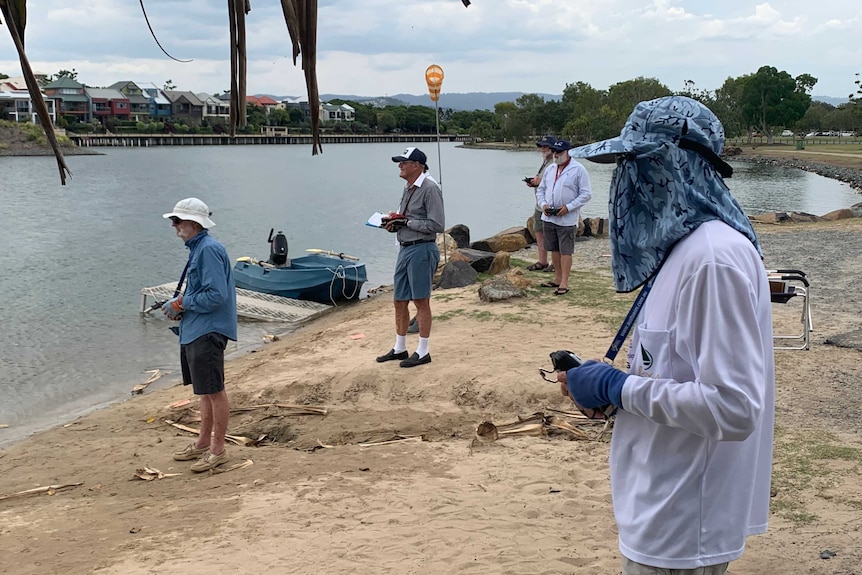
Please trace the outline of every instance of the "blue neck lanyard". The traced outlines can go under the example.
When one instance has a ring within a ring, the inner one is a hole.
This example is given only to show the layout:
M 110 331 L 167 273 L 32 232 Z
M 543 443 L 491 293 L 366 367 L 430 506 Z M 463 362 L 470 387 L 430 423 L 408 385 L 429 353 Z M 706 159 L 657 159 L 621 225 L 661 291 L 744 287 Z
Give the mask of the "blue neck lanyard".
M 656 273 L 644 284 L 617 333 L 605 356 L 605 360 L 612 365 L 614 360 L 631 330 L 634 323 L 641 310 L 652 287 Z

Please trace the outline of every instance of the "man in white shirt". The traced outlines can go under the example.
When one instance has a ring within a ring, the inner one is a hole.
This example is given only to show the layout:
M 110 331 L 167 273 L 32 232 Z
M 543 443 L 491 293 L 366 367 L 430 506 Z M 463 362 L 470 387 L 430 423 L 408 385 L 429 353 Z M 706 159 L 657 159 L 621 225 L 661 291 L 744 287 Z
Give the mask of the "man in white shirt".
M 584 409 L 617 408 L 610 457 L 612 495 L 624 575 L 673 574 L 724 575 L 730 562 L 743 554 L 746 537 L 767 531 L 774 419 L 775 385 L 770 292 L 756 234 L 724 182 L 733 169 L 719 158 L 724 142 L 724 127 L 709 109 L 688 97 L 672 96 L 638 104 L 618 137 L 572 150 L 572 156 L 617 163 L 610 189 L 610 223 L 613 273 L 617 291 L 626 292 L 644 286 L 633 308 L 634 331 L 629 349 L 627 374 L 604 362 L 590 361 L 559 376 L 563 392 Z M 607 357 L 612 360 L 625 332 L 612 345 Z
M 553 294 L 563 295 L 569 292 L 568 282 L 572 264 L 572 256 L 574 249 L 574 240 L 579 222 L 580 210 L 591 198 L 591 188 L 589 176 L 585 168 L 569 156 L 570 144 L 567 140 L 558 140 L 549 146 L 553 154 L 553 162 L 546 169 L 536 190 L 537 205 L 542 208 L 543 236 L 545 249 L 550 253 L 555 276 L 553 281 L 541 283 L 543 287 L 555 288 Z

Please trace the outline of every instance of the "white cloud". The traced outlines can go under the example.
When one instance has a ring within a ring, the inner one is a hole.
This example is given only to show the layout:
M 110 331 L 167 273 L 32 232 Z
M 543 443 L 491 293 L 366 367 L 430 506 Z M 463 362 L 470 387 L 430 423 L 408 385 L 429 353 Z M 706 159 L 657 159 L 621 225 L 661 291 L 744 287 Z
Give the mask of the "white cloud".
M 826 95 L 848 94 L 862 61 L 862 50 L 857 39 L 862 9 L 844 0 L 762 2 L 731 0 L 476 0 L 465 10 L 460 0 L 319 0 L 318 73 L 321 92 L 369 95 L 424 92 L 423 69 L 433 62 L 445 68 L 444 92 L 513 91 L 561 93 L 567 83 L 584 81 L 598 88 L 640 76 L 655 77 L 673 89 L 682 89 L 684 80 L 693 80 L 699 88 L 716 89 L 726 78 L 754 72 L 765 64 L 796 75 L 809 72 L 820 80 L 813 92 Z M 164 56 L 150 35 L 138 5 L 127 0 L 44 0 L 28 14 L 27 48 L 35 68 L 48 73 L 75 68 L 83 82 L 103 86 L 125 78 L 162 84 L 169 78 L 180 88 L 196 91 L 222 91 L 229 87 L 228 20 L 224 0 L 144 0 L 151 23 L 164 48 L 175 57 L 195 59 L 191 64 L 179 64 Z M 291 64 L 291 46 L 279 2 L 255 2 L 248 17 L 249 92 L 300 95 L 305 91 L 302 69 Z M 18 75 L 17 59 L 9 36 L 0 26 L 0 72 Z

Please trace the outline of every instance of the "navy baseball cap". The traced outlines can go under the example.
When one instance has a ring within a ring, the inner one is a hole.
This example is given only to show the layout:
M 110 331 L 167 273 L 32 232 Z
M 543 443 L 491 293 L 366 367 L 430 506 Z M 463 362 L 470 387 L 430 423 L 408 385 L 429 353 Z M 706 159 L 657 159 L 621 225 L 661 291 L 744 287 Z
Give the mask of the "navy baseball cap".
M 390 159 L 394 162 L 411 161 L 415 161 L 423 165 L 427 165 L 427 157 L 422 151 L 415 147 L 406 148 L 401 155 L 394 156 Z
M 566 151 L 571 149 L 571 145 L 569 141 L 565 140 L 557 140 L 548 146 L 555 152 L 559 152 Z
M 547 135 L 535 142 L 538 147 L 550 147 L 558 140 L 554 136 L 550 135 Z

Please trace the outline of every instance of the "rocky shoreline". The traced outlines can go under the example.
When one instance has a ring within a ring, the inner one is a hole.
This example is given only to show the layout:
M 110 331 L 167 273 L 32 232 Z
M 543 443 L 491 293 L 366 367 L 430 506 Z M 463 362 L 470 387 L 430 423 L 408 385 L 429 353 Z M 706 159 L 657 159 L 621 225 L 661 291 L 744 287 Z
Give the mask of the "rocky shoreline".
M 855 191 L 862 192 L 862 170 L 858 169 L 838 166 L 817 162 L 802 160 L 795 158 L 787 158 L 771 157 L 754 154 L 745 154 L 740 151 L 732 152 L 727 154 L 730 160 L 766 165 L 794 168 L 799 169 L 849 184 Z

